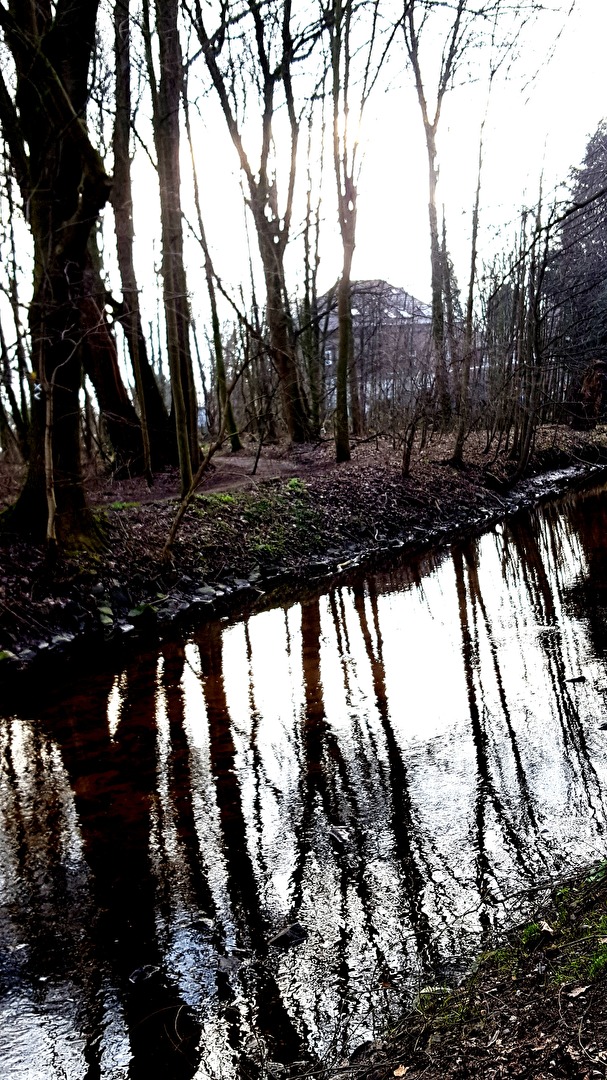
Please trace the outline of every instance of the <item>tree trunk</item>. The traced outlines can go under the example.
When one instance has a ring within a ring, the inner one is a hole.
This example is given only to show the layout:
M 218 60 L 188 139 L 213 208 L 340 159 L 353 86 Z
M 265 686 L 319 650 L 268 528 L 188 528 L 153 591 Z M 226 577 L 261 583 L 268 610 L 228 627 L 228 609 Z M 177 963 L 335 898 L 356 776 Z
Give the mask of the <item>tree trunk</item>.
M 294 338 L 285 284 L 284 255 L 289 236 L 295 185 L 299 123 L 293 96 L 292 73 L 296 47 L 291 34 L 291 3 L 269 7 L 267 11 L 258 3 L 247 4 L 252 20 L 252 38 L 259 69 L 253 74 L 263 102 L 261 150 L 258 167 L 253 169 L 246 154 L 235 110 L 234 84 L 231 60 L 226 75 L 220 70 L 219 57 L 222 47 L 229 39 L 228 5 L 223 7 L 221 31 L 210 37 L 205 28 L 200 2 L 195 1 L 194 24 L 249 191 L 248 203 L 254 220 L 265 280 L 267 303 L 266 313 L 270 342 L 270 355 L 279 378 L 284 416 L 290 439 L 297 443 L 305 442 L 309 435 L 307 404 L 298 379 Z M 281 213 L 278 206 L 277 177 L 270 159 L 275 146 L 273 127 L 275 88 L 280 82 L 283 86 L 290 133 L 290 158 L 285 205 Z M 273 57 L 272 39 L 278 29 L 281 61 L 277 66 Z
M 0 321 L 0 338 L 1 380 L 10 405 L 14 429 L 13 433 L 6 419 L 6 424 L 16 442 L 21 457 L 26 461 L 28 454 L 28 439 L 27 414 L 24 415 L 17 401 L 12 384 L 12 374 L 10 366 L 9 357 L 2 325 Z
M 80 310 L 82 341 L 81 347 L 83 367 L 95 390 L 102 420 L 114 455 L 114 471 L 120 476 L 140 475 L 145 469 L 144 449 L 140 421 L 125 386 L 120 372 L 115 337 L 109 325 L 105 311 L 105 289 L 95 261 L 98 257 L 91 237 L 89 254 L 83 276 L 83 293 Z
M 57 251 L 56 236 L 53 250 L 44 252 L 45 273 L 35 292 L 30 311 L 30 326 L 35 382 L 32 397 L 31 453 L 25 485 L 15 505 L 9 513 L 7 523 L 10 528 L 30 532 L 38 538 L 48 537 L 47 529 L 52 525 L 52 543 L 73 544 L 85 539 L 94 526 L 87 512 L 80 458 L 79 418 L 79 394 L 81 383 L 81 370 L 79 340 L 81 334 L 80 315 L 81 274 L 74 260 L 64 260 Z M 48 519 L 51 494 L 54 503 L 53 522 Z M 38 225 L 31 222 L 37 247 Z M 48 417 L 52 417 L 52 431 L 47 431 Z M 49 477 L 55 490 L 49 493 Z
M 130 18 L 130 0 L 116 0 L 114 12 L 116 72 L 116 106 L 113 139 L 114 163 L 114 185 L 112 195 L 118 260 L 123 298 L 119 319 L 126 339 L 134 375 L 141 423 L 145 472 L 150 475 L 152 470 L 178 464 L 178 458 L 175 432 L 148 357 L 147 344 L 143 333 L 139 305 L 139 293 L 133 258 L 134 234 L 130 156 L 131 115 Z
M 352 343 L 351 348 L 351 358 L 348 370 L 348 377 L 352 434 L 356 437 L 361 437 L 364 432 L 363 414 L 359 389 L 359 375 L 356 355 Z M 350 338 L 353 342 L 352 331 L 352 319 L 350 314 Z
M 93 518 L 87 511 L 80 463 L 81 311 L 84 272 L 90 234 L 109 195 L 109 181 L 99 157 L 88 138 L 83 118 L 88 90 L 88 70 L 94 46 L 98 0 L 75 0 L 70 4 L 57 5 L 53 16 L 37 7 L 17 17 L 0 8 L 0 23 L 15 64 L 17 88 L 15 106 L 3 95 L 2 124 L 14 172 L 19 184 L 34 242 L 34 289 L 29 314 L 33 367 L 31 452 L 26 483 L 16 504 L 8 514 L 7 526 L 46 536 L 48 520 L 47 477 L 52 474 L 57 515 L 53 531 L 59 542 L 71 545 L 96 535 Z M 50 449 L 52 461 L 48 460 L 47 415 L 52 414 Z
M 344 244 L 344 261 L 342 274 L 338 287 L 338 352 L 336 376 L 335 450 L 337 463 L 350 461 L 349 427 L 347 394 L 348 384 L 348 374 L 350 366 L 352 349 L 352 322 L 350 296 L 350 275 L 353 252 L 353 245 Z
M 266 290 L 266 316 L 268 327 L 271 355 L 280 383 L 281 397 L 285 420 L 290 439 L 295 443 L 305 443 L 309 436 L 307 409 L 299 382 L 291 320 L 287 302 L 283 260 L 279 245 L 274 243 L 274 224 L 267 221 L 263 212 L 254 214 L 256 224 Z
M 477 182 L 472 222 L 471 253 L 470 273 L 466 309 L 465 331 L 462 364 L 461 382 L 459 392 L 459 410 L 456 439 L 453 455 L 453 463 L 460 466 L 463 462 L 463 449 L 468 420 L 469 410 L 470 375 L 472 359 L 474 328 L 473 318 L 474 308 L 474 292 L 476 277 L 477 251 L 481 182 L 483 145 L 482 136 L 484 124 L 482 125 L 479 147 Z
M 162 265 L 167 343 L 181 479 L 182 494 L 189 490 L 192 479 L 192 470 L 197 467 L 199 458 L 197 406 L 189 334 L 190 320 L 185 269 L 183 259 L 183 238 L 180 190 L 180 106 L 182 87 L 182 60 L 178 26 L 179 0 L 157 0 L 156 6 L 160 61 L 160 78 L 154 106 L 154 135 L 158 160 L 163 254 Z
M 441 422 L 444 426 L 450 421 L 452 408 L 449 386 L 449 379 L 446 359 L 443 299 L 443 263 L 440 244 L 436 198 L 437 194 L 438 172 L 436 161 L 437 156 L 435 134 L 432 125 L 425 123 L 429 184 L 429 200 L 428 205 L 431 258 L 431 296 L 432 318 L 431 330 L 434 353 L 436 397 Z
M 227 382 L 223 343 L 221 334 L 212 261 L 203 220 L 199 194 L 198 178 L 193 145 L 186 85 L 183 97 L 186 129 L 190 151 L 194 189 L 194 198 L 197 215 L 200 241 L 203 250 L 207 288 L 211 310 L 212 336 L 215 359 L 215 368 L 220 416 L 226 415 L 226 432 L 229 438 L 232 452 L 236 453 L 243 449 L 236 423 L 231 400 L 227 388 Z M 199 370 L 204 383 L 202 365 Z
M 304 251 L 304 295 L 300 315 L 300 343 L 308 378 L 310 410 L 309 419 L 310 433 L 315 439 L 320 436 L 321 420 L 322 382 L 325 355 L 321 355 L 317 297 L 317 277 L 320 260 L 319 251 L 319 224 L 321 204 L 319 198 L 313 215 L 312 208 L 312 174 L 314 167 L 312 160 L 311 140 L 312 122 L 310 116 L 307 158 L 308 162 L 308 177 L 306 197 L 306 214 L 303 233 Z M 320 168 L 322 177 L 323 164 L 321 159 Z

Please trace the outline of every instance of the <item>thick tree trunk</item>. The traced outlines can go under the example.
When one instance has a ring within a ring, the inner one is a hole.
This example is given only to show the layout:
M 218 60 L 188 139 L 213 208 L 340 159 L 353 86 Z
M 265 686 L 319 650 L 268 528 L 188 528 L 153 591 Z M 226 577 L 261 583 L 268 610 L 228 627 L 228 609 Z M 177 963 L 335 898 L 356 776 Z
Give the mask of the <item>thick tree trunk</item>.
M 154 119 L 154 134 L 158 159 L 161 212 L 163 260 L 162 265 L 168 352 L 173 400 L 173 411 L 178 446 L 182 493 L 190 489 L 193 469 L 197 469 L 199 457 L 197 404 L 189 336 L 190 320 L 183 252 L 180 167 L 179 163 L 180 131 L 179 117 L 183 75 L 178 25 L 179 0 L 157 0 L 156 6 L 160 59 L 160 77 Z
M 262 212 L 254 215 L 255 219 L 266 288 L 266 314 L 272 359 L 280 381 L 281 398 L 285 420 L 290 439 L 295 443 L 305 443 L 309 436 L 308 413 L 298 376 L 293 331 L 287 301 L 284 270 L 280 246 L 274 243 L 274 224 L 266 220 Z
M 309 435 L 307 413 L 298 379 L 297 367 L 295 363 L 288 316 L 283 307 L 274 305 L 273 299 L 276 295 L 275 281 L 271 279 L 267 284 L 268 307 L 267 314 L 272 356 L 279 377 L 283 409 L 289 436 L 294 443 L 305 443 Z
M 91 253 L 89 244 L 89 255 L 83 277 L 83 294 L 80 307 L 83 367 L 95 390 L 102 420 L 114 454 L 114 471 L 119 475 L 139 475 L 146 470 L 141 424 L 120 374 L 116 342 L 105 313 L 105 289 L 95 262 L 96 252 Z
M 80 410 L 83 277 L 90 234 L 109 195 L 109 181 L 99 157 L 89 140 L 83 120 L 88 87 L 88 69 L 94 45 L 98 0 L 74 0 L 69 4 L 57 4 L 53 14 L 40 6 L 16 16 L 0 8 L 0 21 L 15 64 L 17 88 L 14 114 L 10 103 L 3 99 L 2 126 L 10 148 L 11 164 L 20 186 L 34 242 L 34 289 L 29 315 L 33 365 L 31 454 L 25 486 L 6 523 L 9 527 L 29 530 L 42 538 L 50 525 L 50 538 L 69 545 L 91 538 L 96 528 L 87 510 L 80 463 Z M 56 507 L 55 523 L 49 521 L 47 480 L 52 478 L 52 498 Z M 48 416 L 53 417 L 50 433 L 47 429 Z
M 32 399 L 31 451 L 26 482 L 17 502 L 8 515 L 7 524 L 12 528 L 66 544 L 77 543 L 89 534 L 93 526 L 87 512 L 80 460 L 79 393 L 81 385 L 80 340 L 80 285 L 74 272 L 74 262 L 64 260 L 53 251 L 54 273 L 50 269 L 50 259 L 46 259 L 46 274 L 34 296 L 30 311 L 30 327 L 35 378 Z M 54 485 L 54 520 L 51 538 L 47 533 L 49 522 L 49 475 Z M 52 415 L 52 438 L 47 438 L 47 421 Z

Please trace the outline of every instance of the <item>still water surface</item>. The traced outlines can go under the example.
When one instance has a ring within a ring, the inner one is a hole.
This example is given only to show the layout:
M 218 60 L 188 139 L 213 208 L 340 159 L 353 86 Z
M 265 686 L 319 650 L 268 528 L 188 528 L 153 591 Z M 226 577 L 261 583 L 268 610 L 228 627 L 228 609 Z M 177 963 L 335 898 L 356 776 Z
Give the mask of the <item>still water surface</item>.
M 607 496 L 593 492 L 556 504 L 425 561 L 356 579 L 323 594 L 236 621 L 206 625 L 186 640 L 163 644 L 115 671 L 76 680 L 52 700 L 0 718 L 0 1071 L 5 1080 L 106 1080 L 285 1076 L 284 1064 L 337 1058 L 377 1033 L 419 983 L 451 977 L 463 960 L 510 920 L 521 917 L 531 887 L 606 854 L 607 742 Z M 308 936 L 287 948 L 271 939 L 296 922 Z

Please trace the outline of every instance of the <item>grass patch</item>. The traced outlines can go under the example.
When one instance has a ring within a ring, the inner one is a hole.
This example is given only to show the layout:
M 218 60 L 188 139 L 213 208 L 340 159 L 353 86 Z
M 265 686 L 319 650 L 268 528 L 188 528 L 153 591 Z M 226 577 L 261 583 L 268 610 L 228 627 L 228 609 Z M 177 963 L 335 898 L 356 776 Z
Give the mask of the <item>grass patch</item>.
M 137 501 L 127 501 L 117 500 L 108 505 L 107 509 L 119 511 L 137 508 L 139 508 L 141 504 Z
M 534 920 L 522 928 L 517 935 L 511 935 L 509 943 L 486 958 L 487 969 L 500 972 L 511 971 L 514 978 L 528 977 L 529 971 L 537 970 L 538 957 L 541 961 L 546 985 L 558 987 L 573 983 L 592 983 L 607 973 L 607 861 L 602 861 L 583 875 L 558 887 L 553 893 L 548 903 L 538 914 Z
M 296 477 L 286 482 L 275 481 L 264 484 L 263 488 L 254 492 L 212 493 L 195 497 L 193 510 L 209 529 L 209 542 L 211 546 L 232 541 L 246 547 L 254 559 L 261 564 L 276 564 L 288 559 L 294 552 L 304 554 L 316 551 L 320 543 L 316 538 L 319 534 L 320 517 L 310 501 L 306 485 Z
M 210 506 L 216 504 L 220 506 L 227 506 L 234 505 L 236 501 L 236 497 L 230 493 L 217 492 L 219 493 L 212 493 L 208 495 L 198 497 Z

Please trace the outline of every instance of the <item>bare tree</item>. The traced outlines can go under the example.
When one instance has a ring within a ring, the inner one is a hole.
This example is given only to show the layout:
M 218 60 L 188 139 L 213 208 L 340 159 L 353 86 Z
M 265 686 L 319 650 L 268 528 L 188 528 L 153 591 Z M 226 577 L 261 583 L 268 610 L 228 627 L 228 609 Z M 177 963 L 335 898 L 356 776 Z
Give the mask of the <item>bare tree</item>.
M 133 370 L 142 431 L 143 451 L 146 472 L 150 477 L 154 468 L 178 463 L 175 432 L 149 360 L 147 344 L 142 326 L 139 301 L 139 291 L 134 262 L 134 232 L 131 169 L 132 98 L 131 91 L 131 25 L 132 17 L 130 0 L 114 0 L 115 105 L 113 137 L 114 181 L 112 196 L 116 236 L 116 248 L 122 288 L 122 303 L 117 307 L 116 314 L 126 338 Z
M 183 255 L 183 236 L 180 161 L 180 110 L 183 82 L 183 66 L 178 19 L 180 7 L 179 0 L 156 0 L 155 6 L 160 75 L 157 80 L 153 59 L 149 0 L 143 0 L 144 29 L 149 83 L 150 87 L 160 196 L 162 241 L 162 269 L 167 348 L 171 381 L 173 412 L 177 441 L 182 494 L 189 489 L 199 457 L 197 404 L 190 344 L 190 318 L 186 274 Z
M 324 394 L 325 388 L 324 359 L 321 342 L 317 284 L 320 261 L 320 234 L 322 199 L 321 194 L 324 170 L 325 154 L 325 94 L 323 89 L 320 96 L 321 100 L 320 145 L 319 152 L 314 139 L 314 101 L 310 106 L 308 116 L 306 195 L 306 206 L 303 230 L 304 256 L 304 271 L 303 294 L 298 313 L 298 337 L 308 379 L 310 410 L 310 432 L 313 437 L 319 437 L 324 410 Z
M 335 444 L 337 462 L 350 459 L 348 404 L 347 396 L 349 383 L 352 426 L 356 435 L 362 434 L 362 418 L 354 359 L 350 297 L 351 270 L 356 241 L 357 187 L 361 164 L 358 132 L 369 97 L 379 75 L 391 38 L 382 44 L 379 33 L 379 0 L 359 7 L 350 0 L 333 0 L 329 7 L 324 9 L 325 24 L 329 35 L 333 116 L 332 137 L 333 159 L 337 188 L 338 217 L 343 247 L 343 264 L 337 292 L 339 335 L 336 381 Z M 362 34 L 354 22 L 364 20 Z M 352 67 L 354 55 L 357 59 L 358 72 Z M 364 44 L 355 40 L 358 35 Z
M 422 65 L 421 48 L 433 7 L 439 7 L 420 0 L 405 0 L 402 22 L 406 51 L 412 68 L 417 96 L 423 122 L 428 164 L 428 207 L 430 239 L 432 323 L 432 334 L 435 353 L 437 402 L 443 422 L 449 421 L 452 406 L 446 357 L 443 297 L 443 276 L 437 208 L 437 190 L 439 175 L 437 156 L 437 133 L 445 95 L 450 87 L 471 34 L 471 19 L 467 0 L 456 0 L 450 24 L 442 40 L 442 49 L 433 102 L 429 97 Z
M 461 362 L 461 378 L 458 397 L 458 412 L 455 444 L 451 462 L 459 467 L 463 462 L 463 450 L 469 415 L 469 394 L 470 376 L 474 343 L 474 312 L 475 292 L 478 252 L 478 234 L 483 153 L 482 127 L 479 143 L 477 182 L 473 211 L 470 262 L 470 272 L 467 295 L 465 317 L 463 351 Z
M 18 265 L 15 232 L 15 223 L 17 215 L 13 197 L 14 180 L 11 174 L 10 163 L 5 161 L 5 194 L 7 206 L 6 234 L 1 238 L 8 251 L 3 251 L 3 268 L 7 279 L 2 285 L 8 300 L 12 318 L 14 346 L 10 338 L 7 345 L 4 329 L 0 323 L 0 344 L 2 352 L 2 364 L 0 370 L 0 383 L 3 387 L 10 407 L 12 426 L 7 417 L 3 424 L 8 439 L 14 433 L 20 456 L 26 461 L 29 455 L 29 433 L 28 429 L 29 411 L 27 392 L 27 357 L 25 335 L 22 326 L 19 292 L 19 282 L 20 270 Z M 14 355 L 16 362 L 17 392 L 13 386 L 13 371 L 10 354 Z
M 290 438 L 295 442 L 305 441 L 309 433 L 307 407 L 298 377 L 293 328 L 287 292 L 284 261 L 292 223 L 300 122 L 295 103 L 293 84 L 293 66 L 311 53 L 316 35 L 315 30 L 304 25 L 294 31 L 291 0 L 263 4 L 257 0 L 248 0 L 232 5 L 223 5 L 219 26 L 212 32 L 208 32 L 200 0 L 193 0 L 190 13 L 219 102 L 246 181 L 249 207 L 254 221 L 266 288 L 266 309 L 271 353 L 280 381 L 284 414 Z M 274 127 L 279 92 L 287 115 L 289 147 L 285 198 L 280 203 Z M 253 163 L 245 147 L 243 116 L 238 112 L 242 103 L 250 107 L 252 96 L 260 106 L 260 142 L 257 160 Z M 243 89 L 243 55 L 249 63 L 250 80 Z
M 0 29 L 14 65 L 15 93 L 11 94 L 4 74 L 0 73 L 0 122 L 34 244 L 34 283 L 29 315 L 34 383 L 40 390 L 32 395 L 31 450 L 26 484 L 10 514 L 11 526 L 46 535 L 50 546 L 92 537 L 95 530 L 93 518 L 87 512 L 80 462 L 79 425 L 81 302 L 89 238 L 110 191 L 110 181 L 88 133 L 85 121 L 89 68 L 94 47 L 99 0 L 46 0 L 42 2 L 0 5 Z
M 212 341 L 219 408 L 220 415 L 226 414 L 226 428 L 232 451 L 236 453 L 243 448 L 235 420 L 232 402 L 227 390 L 227 380 L 222 337 L 219 317 L 213 265 L 202 214 L 197 170 L 194 149 L 187 92 L 187 84 L 184 84 L 184 92 L 183 96 L 185 124 L 190 151 L 198 232 L 197 238 L 203 251 L 205 276 L 211 311 Z

